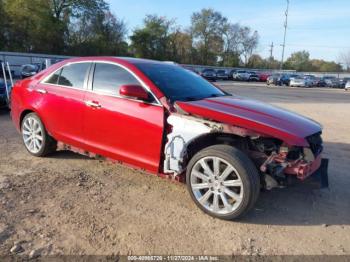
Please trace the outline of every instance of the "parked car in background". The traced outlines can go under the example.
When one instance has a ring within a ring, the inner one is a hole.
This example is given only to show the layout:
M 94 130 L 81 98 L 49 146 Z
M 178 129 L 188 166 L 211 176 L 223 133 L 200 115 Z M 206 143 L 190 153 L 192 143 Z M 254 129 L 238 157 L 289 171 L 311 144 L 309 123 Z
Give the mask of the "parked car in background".
M 315 79 L 315 85 L 313 86 L 318 87 L 320 86 L 321 77 L 316 76 Z
M 8 97 L 7 95 L 11 96 L 11 85 L 10 81 L 6 81 L 8 90 L 6 92 L 6 87 L 4 79 L 0 79 L 0 108 L 3 107 L 8 107 L 9 105 Z
M 238 70 L 234 73 L 233 77 L 233 80 L 242 81 L 248 81 L 249 79 L 250 73 L 245 70 Z
M 306 80 L 302 77 L 294 77 L 290 78 L 289 82 L 289 86 L 292 87 L 306 87 Z
M 216 71 L 216 79 L 224 80 L 228 80 L 229 78 L 228 73 L 227 75 L 226 70 L 220 69 Z
M 234 76 L 237 70 L 236 69 L 232 69 L 227 72 L 228 76 L 229 81 L 230 80 L 234 80 Z
M 259 74 L 258 72 L 259 80 L 259 81 L 264 82 L 266 82 L 269 76 L 271 76 L 271 75 L 270 73 L 260 72 Z
M 210 81 L 216 81 L 217 78 L 215 70 L 213 69 L 208 68 L 208 69 L 201 70 L 203 71 L 200 74 L 201 76 Z
M 339 79 L 339 82 L 340 88 L 345 88 L 345 87 L 348 81 L 349 82 L 350 81 L 350 77 L 346 77 Z
M 71 150 L 91 156 L 110 159 L 144 170 L 155 175 L 166 177 L 187 183 L 189 194 L 200 209 L 212 216 L 223 219 L 233 219 L 239 217 L 252 208 L 257 200 L 261 189 L 285 185 L 293 179 L 302 181 L 319 171 L 326 176 L 322 158 L 323 145 L 321 136 L 322 128 L 318 122 L 283 109 L 254 100 L 228 94 L 202 78 L 177 65 L 155 61 L 131 58 L 103 57 L 87 57 L 70 59 L 52 66 L 46 71 L 17 82 L 12 91 L 11 114 L 12 120 L 16 128 L 20 133 L 25 148 L 33 156 L 42 157 L 54 152 L 58 149 Z
M 346 91 L 350 89 L 350 81 L 348 81 L 345 86 L 345 89 Z
M 316 76 L 312 75 L 304 75 L 305 82 L 305 86 L 308 87 L 312 87 L 317 86 L 318 78 L 317 80 Z
M 321 78 L 318 84 L 319 87 L 332 87 L 333 85 L 333 81 L 337 78 L 334 76 L 325 76 L 321 77 Z
M 313 87 L 317 86 L 317 82 L 318 82 L 317 78 L 313 75 L 304 75 L 305 85 L 305 87 Z
M 298 77 L 298 75 L 296 74 L 282 74 L 277 81 L 277 84 L 281 86 L 285 85 L 288 86 L 290 85 L 290 79 L 293 78 Z
M 331 80 L 331 84 L 330 87 L 333 88 L 342 88 L 342 84 L 339 78 L 336 78 Z
M 278 83 L 279 77 L 280 79 L 280 74 L 273 74 L 269 76 L 268 75 L 267 82 L 266 80 L 267 85 L 277 85 Z
M 23 79 L 32 76 L 45 69 L 45 67 L 46 67 L 44 63 L 35 63 L 31 64 L 26 64 L 21 66 L 21 78 Z
M 247 73 L 249 74 L 248 81 L 256 81 L 256 82 L 260 80 L 259 75 L 255 72 L 252 71 Z

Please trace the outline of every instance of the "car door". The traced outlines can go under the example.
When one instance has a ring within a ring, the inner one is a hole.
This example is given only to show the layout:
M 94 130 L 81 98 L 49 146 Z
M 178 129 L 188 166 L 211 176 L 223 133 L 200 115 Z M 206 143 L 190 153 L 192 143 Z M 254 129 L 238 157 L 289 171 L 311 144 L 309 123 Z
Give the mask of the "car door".
M 116 64 L 98 62 L 95 64 L 90 84 L 91 92 L 86 96 L 85 101 L 87 105 L 85 109 L 84 134 L 89 151 L 114 159 L 149 170 L 153 172 L 158 172 L 159 167 L 164 123 L 164 108 L 155 100 L 148 103 L 143 101 L 125 98 L 119 95 L 119 88 L 123 85 L 142 85 L 134 74 L 122 67 Z
M 52 135 L 58 140 L 71 145 L 79 147 L 83 147 L 82 129 L 83 123 L 83 115 L 85 108 L 85 104 L 84 97 L 86 93 L 87 79 L 88 73 L 92 64 L 85 62 L 83 63 L 73 63 L 64 66 L 45 79 L 37 85 L 35 91 L 38 92 L 41 97 L 38 103 L 39 110 L 38 111 L 51 135 Z

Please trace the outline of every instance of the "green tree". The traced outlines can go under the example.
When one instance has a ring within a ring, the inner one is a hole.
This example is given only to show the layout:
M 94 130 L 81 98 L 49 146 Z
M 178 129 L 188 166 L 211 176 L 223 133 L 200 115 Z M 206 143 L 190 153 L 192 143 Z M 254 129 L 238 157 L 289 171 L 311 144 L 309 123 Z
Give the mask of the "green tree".
M 280 61 L 276 60 L 274 57 L 270 57 L 266 59 L 265 58 L 266 64 L 266 68 L 269 69 L 279 69 L 280 67 Z
M 286 61 L 284 65 L 284 68 L 287 69 L 293 69 L 299 71 L 308 71 L 311 69 L 310 56 L 309 52 L 308 52 L 304 50 L 302 51 L 300 51 L 292 53 L 291 55 Z
M 195 50 L 192 46 L 192 38 L 190 33 L 188 32 L 182 31 L 179 27 L 178 29 L 173 32 L 173 33 L 169 35 L 169 44 L 170 56 L 170 60 L 180 63 L 189 64 L 191 64 L 195 62 L 196 58 L 194 55 L 195 54 Z
M 3 1 L 0 1 L 0 50 L 3 49 L 4 49 L 5 45 L 5 23 L 6 19 L 5 14 L 4 5 Z
M 57 42 L 56 33 L 56 28 L 54 27 L 52 18 L 50 15 L 48 3 L 44 0 L 35 0 L 31 1 L 19 0 L 4 0 L 4 7 L 6 14 L 6 22 L 5 33 L 8 39 L 7 42 L 9 43 L 6 49 L 12 51 L 23 51 L 32 52 L 51 51 L 54 43 Z
M 227 22 L 227 18 L 222 16 L 222 14 L 211 9 L 203 9 L 199 12 L 192 13 L 191 22 L 191 28 L 194 39 L 194 43 L 200 55 L 200 63 L 207 65 L 212 64 L 216 64 L 217 58 L 222 52 L 223 46 L 223 29 Z
M 267 64 L 267 61 L 261 57 L 261 56 L 257 54 L 252 54 L 254 55 L 251 55 L 248 61 L 247 66 L 247 67 L 254 68 L 266 68 Z
M 130 38 L 131 40 L 131 47 L 132 51 L 136 57 L 150 58 L 154 59 L 163 60 L 167 60 L 171 57 L 169 51 L 169 47 L 170 37 L 173 33 L 174 21 L 172 20 L 168 20 L 167 18 L 155 15 L 147 15 L 144 20 L 144 24 L 143 28 L 138 29 L 134 30 L 134 31 Z
M 284 65 L 284 68 L 289 69 L 293 69 L 299 71 L 304 71 L 326 72 L 341 72 L 342 68 L 340 64 L 333 62 L 326 61 L 321 59 L 310 59 L 310 57 L 309 52 L 305 51 L 301 51 L 291 54 L 291 55 L 286 61 Z
M 111 12 L 101 10 L 92 15 L 83 14 L 77 22 L 71 24 L 69 30 L 68 49 L 68 53 L 74 55 L 126 55 L 128 50 L 128 46 L 126 42 L 126 27 L 123 21 L 117 19 Z
M 12 51 L 35 52 L 76 55 L 98 55 L 107 54 L 114 55 L 118 54 L 125 55 L 128 47 L 125 40 L 126 36 L 126 28 L 124 23 L 116 18 L 110 11 L 109 6 L 104 0 L 3 0 L 0 3 L 4 3 L 4 10 L 6 17 L 6 26 L 0 28 L 6 32 L 0 34 L 6 36 L 7 42 L 12 44 L 5 45 L 5 49 Z M 0 11 L 1 16 L 1 4 Z
M 342 69 L 341 65 L 334 62 L 331 62 L 318 59 L 313 59 L 310 61 L 311 67 L 308 71 L 327 72 L 341 72 L 342 70 Z

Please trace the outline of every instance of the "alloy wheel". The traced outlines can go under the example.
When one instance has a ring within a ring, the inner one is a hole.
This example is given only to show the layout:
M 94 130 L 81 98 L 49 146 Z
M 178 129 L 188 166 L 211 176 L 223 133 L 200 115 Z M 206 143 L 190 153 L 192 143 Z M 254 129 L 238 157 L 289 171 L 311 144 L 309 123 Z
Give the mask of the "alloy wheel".
M 197 161 L 194 165 L 191 171 L 191 179 L 190 183 L 193 194 L 198 202 L 206 209 L 214 213 L 224 215 L 235 211 L 240 205 L 243 199 L 243 195 L 244 193 L 242 180 L 238 172 L 233 166 L 223 159 L 219 157 L 205 157 Z
M 44 136 L 42 127 L 39 122 L 38 120 L 33 117 L 29 117 L 24 120 L 24 122 L 22 128 L 22 134 L 24 143 L 26 147 L 31 153 L 36 154 L 42 149 L 44 140 Z

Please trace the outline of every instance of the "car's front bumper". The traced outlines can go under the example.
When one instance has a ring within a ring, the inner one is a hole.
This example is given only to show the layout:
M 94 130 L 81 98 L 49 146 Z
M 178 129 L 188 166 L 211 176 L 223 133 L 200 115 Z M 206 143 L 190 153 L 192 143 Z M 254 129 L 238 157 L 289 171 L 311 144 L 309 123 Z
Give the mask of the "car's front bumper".
M 316 171 L 321 165 L 322 158 L 320 154 L 314 161 L 308 162 L 301 160 L 297 162 L 292 164 L 292 165 L 285 168 L 284 172 L 285 174 L 296 175 L 298 179 L 303 180 L 305 179 Z
M 328 187 L 328 159 L 322 158 L 322 157 L 321 153 L 314 161 L 310 162 L 306 162 L 302 161 L 298 162 L 291 166 L 285 168 L 284 173 L 290 175 L 295 175 L 298 179 L 303 181 L 307 179 L 311 179 L 316 180 L 320 182 L 321 187 Z

